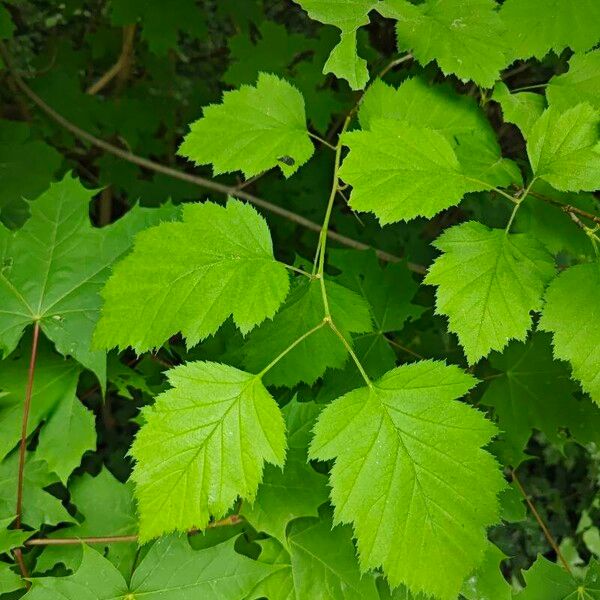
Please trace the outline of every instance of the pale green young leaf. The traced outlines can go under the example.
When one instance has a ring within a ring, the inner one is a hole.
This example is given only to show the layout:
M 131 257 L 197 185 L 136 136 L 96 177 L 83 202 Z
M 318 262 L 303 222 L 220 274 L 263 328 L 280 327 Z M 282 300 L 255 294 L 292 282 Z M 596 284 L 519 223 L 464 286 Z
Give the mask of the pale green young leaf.
M 598 27 L 600 20 L 600 4 L 594 0 L 515 0 L 506 0 L 501 7 L 500 16 L 506 28 L 506 38 L 509 42 L 509 63 L 518 58 L 526 59 L 531 57 L 542 58 L 551 50 L 558 54 L 568 47 L 577 52 L 588 50 L 600 40 L 600 31 Z
M 588 392 L 596 403 L 600 405 L 600 304 L 597 299 L 600 288 L 600 262 L 572 266 L 563 272 L 550 284 L 546 293 L 540 328 L 553 334 L 554 357 L 571 362 L 574 377 L 579 380 L 584 391 Z
M 550 105 L 563 112 L 583 102 L 588 103 L 596 109 L 600 111 L 600 48 L 585 54 L 575 54 L 569 61 L 569 69 L 567 73 L 553 77 L 546 88 L 546 95 Z
M 344 182 L 352 186 L 350 205 L 354 210 L 373 212 L 382 225 L 402 220 L 409 220 L 418 216 L 431 217 L 440 211 L 458 203 L 465 193 L 493 187 L 483 182 L 473 181 L 464 174 L 455 152 L 445 137 L 437 131 L 418 127 L 403 122 L 386 119 L 374 119 L 370 124 L 370 130 L 348 132 L 344 137 L 344 142 L 351 150 L 342 165 L 339 175 Z
M 292 293 L 283 308 L 271 321 L 267 321 L 250 336 L 244 347 L 244 366 L 251 372 L 259 372 L 303 334 L 322 322 L 325 314 L 320 283 L 317 279 L 301 283 Z M 288 353 L 264 375 L 265 384 L 291 387 L 300 382 L 312 384 L 329 368 L 342 368 L 347 358 L 348 352 L 340 340 L 329 327 L 323 327 L 304 340 Z M 372 329 L 369 307 L 363 299 L 352 291 L 327 279 L 326 286 L 331 314 L 340 331 L 349 339 L 349 332 L 361 333 Z
M 359 116 L 362 129 L 370 129 L 372 121 L 381 118 L 402 121 L 436 131 L 443 135 L 453 148 L 464 173 L 474 178 L 496 187 L 505 187 L 514 183 L 521 184 L 521 176 L 515 163 L 502 157 L 501 150 L 494 131 L 484 113 L 473 98 L 460 95 L 447 85 L 430 85 L 423 78 L 415 77 L 405 81 L 396 89 L 379 80 L 373 83 L 366 92 L 360 108 Z
M 289 176 L 312 157 L 314 147 L 307 133 L 304 101 L 300 92 L 288 82 L 272 74 L 260 73 L 256 87 L 242 85 L 239 90 L 224 92 L 222 104 L 209 105 L 203 109 L 203 117 L 191 124 L 190 130 L 177 152 L 199 165 L 212 164 L 214 174 L 226 173 L 241 170 L 247 179 L 279 165 L 285 176 Z
M 76 362 L 62 357 L 51 349 L 51 344 L 44 339 L 40 339 L 38 346 L 37 362 L 31 400 L 31 405 L 26 434 L 30 435 L 61 403 L 66 402 L 75 395 L 80 370 Z M 16 447 L 20 439 L 23 402 L 26 392 L 31 351 L 31 341 L 24 341 L 18 349 L 0 363 L 0 460 Z
M 170 531 L 205 527 L 211 517 L 220 518 L 230 509 L 238 496 L 251 503 L 255 498 L 265 462 L 282 467 L 285 459 L 285 424 L 279 408 L 258 377 L 226 365 L 207 362 L 191 362 L 168 371 L 171 389 L 157 397 L 156 403 L 144 411 L 145 421 L 130 451 L 136 462 L 132 476 L 135 483 L 140 517 L 140 537 L 146 540 Z
M 504 121 L 516 125 L 527 139 L 530 131 L 533 125 L 541 116 L 547 104 L 543 95 L 530 92 L 525 92 L 511 93 L 506 84 L 502 82 L 498 82 L 495 86 L 493 92 L 492 99 L 498 102 L 501 106 Z
M 99 292 L 107 278 L 111 264 L 126 253 L 136 232 L 151 224 L 170 217 L 173 210 L 169 205 L 157 210 L 136 207 L 112 225 L 100 229 L 92 227 L 89 218 L 89 202 L 95 192 L 86 189 L 73 177 L 68 175 L 60 182 L 54 184 L 31 204 L 31 217 L 9 240 L 4 259 L 6 266 L 0 274 L 0 302 L 4 310 L 0 315 L 0 345 L 6 354 L 14 349 L 27 325 L 37 321 L 48 338 L 54 342 L 58 351 L 65 355 L 70 355 L 97 375 L 103 386 L 105 381 L 106 367 L 105 352 L 91 349 L 91 339 L 101 303 Z
M 582 103 L 563 112 L 552 106 L 547 109 L 531 128 L 527 143 L 527 151 L 534 174 L 550 183 L 553 187 L 561 191 L 594 191 L 600 188 L 600 141 L 599 136 L 600 112 L 587 103 Z
M 347 80 L 352 89 L 363 89 L 368 81 L 369 75 L 366 61 L 357 55 L 357 37 L 356 32 L 359 27 L 369 22 L 368 12 L 378 4 L 376 0 L 342 0 L 338 2 L 331 2 L 327 0 L 294 0 L 304 8 L 312 19 L 334 26 L 341 30 L 340 41 L 333 49 L 323 69 L 324 73 L 331 72 L 340 78 Z
M 499 372 L 491 379 L 481 399 L 482 404 L 493 407 L 501 432 L 496 448 L 504 463 L 516 468 L 526 456 L 523 452 L 534 429 L 541 431 L 550 442 L 562 450 L 566 443 L 573 440 L 585 445 L 591 443 L 600 444 L 600 409 L 586 397 L 578 399 L 574 396 L 576 385 L 570 378 L 570 373 L 567 364 L 553 359 L 550 336 L 537 331 L 526 343 L 513 342 L 500 354 L 491 354 L 490 365 Z
M 102 293 L 105 302 L 94 338 L 95 345 L 107 348 L 132 346 L 138 353 L 160 346 L 171 336 L 181 331 L 189 347 L 214 333 L 230 315 L 244 334 L 265 319 L 273 316 L 288 292 L 289 282 L 285 266 L 274 259 L 271 239 L 266 222 L 253 207 L 235 200 L 229 200 L 225 207 L 209 202 L 185 205 L 182 222 L 164 223 L 137 236 L 133 252 L 115 268 Z
M 545 286 L 555 274 L 552 256 L 534 239 L 524 234 L 506 234 L 504 230 L 491 229 L 473 220 L 447 229 L 433 244 L 443 253 L 433 263 L 425 279 L 425 283 L 436 286 L 436 312 L 448 316 L 450 330 L 456 333 L 470 365 L 494 350 L 502 350 L 511 339 L 524 340 L 532 324 L 531 311 L 540 310 Z
M 397 19 L 396 30 L 399 50 L 410 50 L 417 60 L 425 65 L 435 60 L 445 74 L 454 74 L 464 81 L 471 80 L 483 87 L 490 88 L 499 77 L 499 73 L 509 62 L 506 57 L 507 43 L 502 22 L 497 13 L 497 3 L 493 0 L 427 0 L 421 4 L 415 5 L 405 0 L 386 0 L 378 5 L 377 10 L 386 17 Z
M 456 367 L 433 361 L 423 361 L 391 370 L 370 387 L 357 389 L 339 398 L 325 408 L 318 420 L 310 452 L 311 458 L 325 460 L 336 459 L 330 475 L 332 501 L 335 508 L 335 522 L 353 523 L 363 570 L 382 567 L 393 588 L 403 583 L 414 593 L 422 592 L 447 600 L 455 599 L 464 579 L 482 560 L 487 543 L 486 528 L 499 520 L 497 494 L 505 485 L 495 460 L 483 448 L 496 433 L 496 428 L 480 412 L 455 400 L 475 385 L 476 380 Z

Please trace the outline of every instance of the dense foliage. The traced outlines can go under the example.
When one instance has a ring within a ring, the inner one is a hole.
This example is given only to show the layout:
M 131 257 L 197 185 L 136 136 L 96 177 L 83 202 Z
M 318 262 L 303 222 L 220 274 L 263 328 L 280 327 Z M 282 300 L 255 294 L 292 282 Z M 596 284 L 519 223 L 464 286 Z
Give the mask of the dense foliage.
M 228 599 L 550 600 L 600 598 L 600 207 L 600 2 L 596 0 L 219 0 L 3 0 L 0 4 L 0 350 L 0 599 L 44 600 Z

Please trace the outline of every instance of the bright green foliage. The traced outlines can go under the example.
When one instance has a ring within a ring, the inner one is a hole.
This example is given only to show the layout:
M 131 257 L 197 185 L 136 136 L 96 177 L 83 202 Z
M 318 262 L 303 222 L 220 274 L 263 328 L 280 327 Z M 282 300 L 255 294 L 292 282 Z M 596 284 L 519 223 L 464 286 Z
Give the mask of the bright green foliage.
M 0 315 L 0 343 L 6 355 L 15 348 L 26 327 L 38 320 L 45 335 L 54 342 L 58 351 L 74 357 L 84 366 L 94 371 L 103 385 L 105 379 L 106 361 L 105 352 L 91 349 L 91 336 L 96 323 L 101 302 L 99 291 L 106 281 L 111 264 L 127 252 L 135 233 L 169 214 L 169 207 L 158 211 L 136 208 L 114 224 L 102 229 L 93 228 L 89 222 L 88 205 L 94 192 L 86 189 L 74 178 L 68 175 L 59 183 L 54 184 L 43 195 L 31 204 L 31 217 L 9 240 L 4 255 L 5 267 L 0 274 L 0 295 L 3 311 Z M 75 260 L 79 268 L 72 268 Z
M 576 54 L 569 60 L 569 72 L 552 78 L 546 90 L 546 94 L 551 105 L 562 112 L 583 102 L 590 103 L 596 110 L 600 110 L 600 50 L 595 50 L 585 54 Z
M 9 564 L 2 562 L 0 564 L 0 593 L 7 593 L 15 591 L 25 587 L 25 583 L 21 576 L 12 570 Z
M 11 516 L 7 518 L 0 520 L 0 554 L 8 553 L 13 549 L 22 546 L 24 541 L 31 537 L 31 532 L 24 531 L 16 529 L 8 529 L 8 528 L 14 520 Z
M 563 567 L 539 555 L 536 561 L 531 568 L 524 572 L 523 576 L 526 582 L 526 586 L 524 590 L 513 597 L 519 600 L 573 600 L 577 599 L 596 600 L 600 599 L 600 590 L 597 585 L 600 580 L 600 566 L 595 560 L 591 562 L 583 581 L 575 579 L 565 571 Z
M 503 480 L 493 458 L 482 449 L 497 431 L 479 412 L 455 400 L 466 393 L 476 381 L 456 367 L 433 361 L 422 361 L 392 370 L 372 385 L 346 394 L 324 409 L 316 425 L 309 456 L 323 460 L 336 459 L 330 475 L 335 521 L 353 523 L 363 570 L 382 566 L 392 586 L 403 583 L 415 593 L 423 592 L 447 599 L 455 598 L 464 578 L 481 562 L 486 544 L 485 528 L 498 520 L 498 505 L 496 495 L 503 487 Z M 418 538 L 420 542 L 416 545 L 410 541 Z
M 405 0 L 386 0 L 377 8 L 384 16 L 397 19 L 396 29 L 399 49 L 411 51 L 417 60 L 424 65 L 435 60 L 445 74 L 455 74 L 463 81 L 472 80 L 482 87 L 491 87 L 498 78 L 499 71 L 509 62 L 506 58 L 506 41 L 502 36 L 503 26 L 496 10 L 497 6 L 495 0 L 429 0 L 416 6 Z
M 402 220 L 409 220 L 419 216 L 431 217 L 443 209 L 458 203 L 466 192 L 492 188 L 485 182 L 475 181 L 465 175 L 452 147 L 443 135 L 434 130 L 416 127 L 405 122 L 382 119 L 373 119 L 369 131 L 356 131 L 345 134 L 344 143 L 351 149 L 339 172 L 341 180 L 353 187 L 349 204 L 354 210 L 374 212 L 382 225 Z
M 588 50 L 600 40 L 600 32 L 597 25 L 600 20 L 600 5 L 594 0 L 578 0 L 574 2 L 570 0 L 505 0 L 500 11 L 500 15 L 506 27 L 506 36 L 509 42 L 511 60 L 505 61 L 508 63 L 517 58 L 535 57 L 540 59 L 551 50 L 558 54 L 568 47 L 577 52 Z
M 81 565 L 74 575 L 64 578 L 41 578 L 33 580 L 33 588 L 23 597 L 29 600 L 45 600 L 51 597 L 59 597 L 68 600 L 130 600 L 138 597 L 159 598 L 163 600 L 179 600 L 190 595 L 209 600 L 243 600 L 259 582 L 276 569 L 238 554 L 234 550 L 232 540 L 205 550 L 193 551 L 184 536 L 170 536 L 160 540 L 154 544 L 133 573 L 128 583 L 114 566 L 96 551 L 85 546 Z
M 320 282 L 316 280 L 301 283 L 291 294 L 285 305 L 272 321 L 268 321 L 251 335 L 245 347 L 245 366 L 252 372 L 258 372 L 265 367 L 276 357 L 307 331 L 319 325 L 325 316 Z M 265 376 L 265 383 L 275 385 L 284 385 L 290 387 L 300 382 L 311 384 L 325 372 L 326 368 L 341 368 L 346 361 L 347 351 L 340 340 L 329 327 L 323 327 L 301 342 L 276 364 Z M 331 313 L 337 325 L 347 338 L 351 337 L 349 332 L 362 333 L 372 329 L 368 305 L 355 293 L 331 281 L 325 281 Z
M 598 292 L 600 284 L 600 264 L 597 262 L 573 266 L 562 273 L 553 281 L 546 292 L 545 303 L 540 325 L 543 330 L 552 332 L 555 358 L 570 361 L 573 371 L 573 376 L 579 380 L 584 391 L 588 392 L 594 401 L 600 405 L 600 305 L 598 301 Z
M 493 407 L 502 431 L 498 450 L 506 463 L 516 467 L 525 457 L 523 451 L 534 429 L 541 431 L 557 447 L 561 448 L 569 440 L 564 433 L 565 429 L 569 431 L 573 439 L 583 444 L 592 442 L 600 443 L 600 411 L 587 397 L 579 400 L 574 397 L 576 386 L 571 380 L 567 364 L 553 360 L 549 336 L 537 332 L 525 343 L 511 343 L 502 354 L 493 354 L 490 359 L 491 365 L 500 372 L 489 384 L 481 400 L 483 404 Z
M 532 127 L 528 138 L 527 151 L 534 174 L 550 183 L 555 188 L 562 191 L 593 191 L 600 188 L 600 142 L 599 135 L 600 113 L 588 104 L 583 103 L 562 112 L 551 106 L 543 114 Z
M 156 403 L 144 412 L 146 420 L 132 447 L 132 454 L 136 461 L 132 477 L 136 485 L 136 495 L 140 512 L 140 536 L 146 540 L 170 531 L 205 527 L 211 515 L 219 519 L 229 510 L 238 496 L 251 502 L 255 498 L 265 461 L 282 467 L 285 459 L 285 425 L 278 407 L 257 376 L 218 363 L 196 362 L 171 369 L 168 376 L 172 389 L 158 396 Z
M 188 158 L 197 164 L 212 164 L 215 175 L 240 170 L 249 178 L 278 165 L 286 176 L 291 175 L 313 155 L 314 147 L 307 134 L 304 101 L 298 90 L 286 81 L 272 74 L 260 73 L 256 87 L 245 85 L 238 90 L 224 93 L 222 104 L 204 107 L 202 118 L 192 124 L 190 130 L 179 149 L 179 154 Z
M 342 31 L 339 43 L 334 47 L 323 69 L 324 73 L 331 72 L 340 78 L 346 79 L 353 90 L 365 87 L 369 77 L 366 61 L 357 55 L 357 29 L 369 22 L 368 12 L 379 3 L 375 0 L 343 0 L 333 3 L 327 0 L 296 0 L 307 12 L 310 17 L 323 23 L 334 25 Z
M 503 116 L 505 122 L 512 123 L 518 126 L 526 139 L 532 126 L 541 116 L 544 111 L 545 105 L 545 100 L 543 95 L 538 94 L 531 92 L 520 92 L 512 94 L 504 82 L 498 82 L 494 88 L 492 98 L 501 104 Z
M 436 297 L 436 312 L 448 316 L 450 330 L 456 333 L 465 352 L 469 364 L 473 364 L 493 350 L 502 350 L 511 339 L 524 340 L 532 322 L 530 311 L 540 310 L 545 286 L 554 275 L 554 267 L 550 255 L 537 241 L 524 234 L 508 234 L 502 230 L 488 228 L 477 222 L 471 221 L 446 230 L 434 243 L 443 254 L 434 261 L 424 282 L 437 286 Z
M 511 600 L 512 595 L 510 586 L 503 576 L 500 567 L 500 562 L 508 557 L 498 547 L 491 543 L 489 543 L 484 556 L 483 562 L 474 574 L 465 581 L 461 590 L 461 594 L 467 600 L 480 600 L 484 599 L 503 600 Z
M 181 331 L 190 347 L 213 333 L 231 315 L 244 334 L 266 318 L 272 317 L 287 294 L 289 282 L 285 266 L 274 260 L 271 238 L 265 221 L 251 206 L 229 199 L 226 208 L 209 202 L 187 205 L 184 209 L 182 222 L 160 224 L 137 237 L 134 252 L 116 267 L 103 292 L 105 303 L 95 335 L 95 345 L 102 347 L 132 347 L 139 352 L 158 347 L 170 337 Z

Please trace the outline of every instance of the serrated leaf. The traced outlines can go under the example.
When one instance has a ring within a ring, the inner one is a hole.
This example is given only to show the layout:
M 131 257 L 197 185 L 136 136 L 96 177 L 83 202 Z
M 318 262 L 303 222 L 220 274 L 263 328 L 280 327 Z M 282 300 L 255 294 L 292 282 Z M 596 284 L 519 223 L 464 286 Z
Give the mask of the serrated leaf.
M 256 87 L 244 85 L 238 90 L 224 93 L 222 104 L 204 107 L 202 118 L 193 123 L 178 152 L 199 165 L 212 163 L 214 174 L 231 172 L 241 170 L 247 179 L 279 165 L 285 176 L 289 176 L 310 159 L 315 149 L 307 133 L 303 95 L 292 85 L 275 75 L 260 72 Z
M 25 582 L 23 578 L 12 570 L 9 564 L 2 562 L 0 564 L 0 593 L 3 594 L 16 591 L 25 587 Z
M 511 600 L 512 596 L 511 586 L 504 578 L 500 569 L 500 562 L 508 557 L 496 545 L 490 542 L 486 550 L 483 561 L 474 574 L 465 581 L 461 590 L 461 594 L 467 600 Z
M 594 0 L 535 0 L 508 0 L 501 6 L 500 15 L 506 27 L 506 38 L 510 40 L 509 51 L 511 58 L 507 63 L 515 59 L 535 57 L 541 59 L 551 50 L 558 54 L 568 47 L 577 52 L 587 50 L 595 45 L 600 39 L 600 33 L 596 24 L 600 21 L 600 5 Z
M 516 125 L 527 139 L 530 131 L 535 122 L 539 119 L 544 111 L 546 104 L 545 99 L 543 95 L 530 92 L 525 92 L 511 93 L 506 84 L 502 82 L 498 82 L 495 86 L 491 98 L 501 104 L 504 121 Z
M 287 294 L 289 285 L 286 267 L 274 259 L 271 239 L 265 220 L 249 205 L 230 199 L 225 207 L 209 202 L 185 205 L 182 222 L 164 223 L 137 236 L 133 252 L 115 268 L 102 293 L 105 302 L 95 334 L 95 344 L 102 347 L 131 346 L 139 353 L 160 346 L 170 337 L 181 331 L 189 347 L 215 332 L 230 315 L 244 334 L 266 318 L 271 318 Z
M 545 303 L 539 327 L 553 334 L 554 357 L 571 362 L 574 377 L 579 380 L 584 391 L 588 392 L 596 403 L 600 405 L 600 306 L 598 302 L 598 290 L 600 290 L 600 263 L 592 263 L 576 265 L 562 272 L 549 286 L 545 296 Z
M 100 229 L 92 227 L 89 220 L 89 202 L 94 192 L 84 188 L 77 179 L 67 175 L 61 182 L 52 184 L 46 192 L 31 204 L 31 216 L 24 226 L 11 235 L 4 258 L 6 266 L 0 273 L 0 301 L 4 309 L 0 316 L 0 344 L 6 355 L 13 350 L 29 324 L 38 322 L 46 336 L 55 343 L 57 350 L 64 355 L 70 355 L 97 375 L 104 386 L 106 373 L 106 357 L 104 351 L 91 350 L 91 336 L 98 316 L 101 300 L 98 292 L 106 280 L 111 264 L 128 251 L 134 234 L 148 225 L 169 217 L 173 210 L 168 205 L 159 210 L 135 208 L 115 223 Z
M 22 546 L 25 541 L 32 535 L 32 531 L 25 531 L 18 529 L 7 529 L 14 522 L 14 517 L 9 517 L 0 520 L 0 554 L 10 553 L 11 550 Z M 0 593 L 2 593 L 1 587 L 0 589 Z
M 340 78 L 347 80 L 353 90 L 364 88 L 368 81 L 369 75 L 366 61 L 357 55 L 357 29 L 369 22 L 368 12 L 378 4 L 375 0 L 343 0 L 339 2 L 331 2 L 327 0 L 294 0 L 304 8 L 312 19 L 337 27 L 341 32 L 340 41 L 333 49 L 323 69 L 324 73 L 331 72 Z
M 174 368 L 168 372 L 171 389 L 157 397 L 156 403 L 145 411 L 146 422 L 139 431 L 131 450 L 136 463 L 132 476 L 135 483 L 140 516 L 140 535 L 143 541 L 173 530 L 185 531 L 194 528 L 205 528 L 211 516 L 219 519 L 230 509 L 238 496 L 250 502 L 255 498 L 265 461 L 280 467 L 284 464 L 286 446 L 284 421 L 279 408 L 258 377 L 226 365 L 206 362 L 194 362 Z
M 300 283 L 290 296 L 283 308 L 272 320 L 265 323 L 250 336 L 244 347 L 244 365 L 252 372 L 259 372 L 303 334 L 322 322 L 325 314 L 320 283 L 317 279 Z M 329 368 L 342 368 L 347 358 L 348 352 L 336 334 L 328 327 L 323 327 L 304 340 L 281 359 L 265 376 L 265 382 L 270 385 L 283 385 L 291 387 L 300 382 L 312 384 Z M 362 298 L 350 290 L 331 281 L 325 281 L 331 313 L 335 323 L 346 337 L 350 338 L 349 332 L 357 333 L 372 330 L 369 308 Z
M 426 0 L 423 4 L 415 5 L 405 0 L 386 0 L 378 5 L 377 10 L 386 17 L 397 19 L 396 30 L 399 50 L 410 50 L 417 60 L 425 65 L 435 60 L 445 74 L 455 74 L 463 81 L 472 80 L 483 87 L 491 88 L 499 77 L 499 73 L 509 62 L 506 57 L 506 44 L 503 24 L 497 13 L 497 3 L 492 0 Z
M 515 468 L 526 458 L 523 452 L 534 428 L 541 431 L 550 442 L 561 448 L 571 439 L 583 444 L 600 443 L 600 410 L 587 398 L 575 399 L 576 386 L 570 379 L 570 373 L 565 363 L 553 360 L 549 334 L 536 333 L 525 343 L 511 343 L 501 355 L 493 354 L 490 358 L 491 367 L 499 371 L 490 382 L 481 399 L 482 404 L 493 407 L 502 433 L 495 447 L 504 462 Z M 570 437 L 563 433 L 564 429 L 570 433 Z
M 505 230 L 491 229 L 473 220 L 446 230 L 433 244 L 443 253 L 434 261 L 425 279 L 425 283 L 436 286 L 436 312 L 448 316 L 450 330 L 456 333 L 465 352 L 469 364 L 473 364 L 493 350 L 502 350 L 511 339 L 524 340 L 532 322 L 530 311 L 540 310 L 545 286 L 554 275 L 553 259 L 536 240 L 524 234 L 506 234 Z
M 552 106 L 547 109 L 531 128 L 527 143 L 527 151 L 534 175 L 545 180 L 559 191 L 594 191 L 600 188 L 600 144 L 599 135 L 600 113 L 588 104 L 583 103 L 562 112 Z
M 458 203 L 465 193 L 494 187 L 484 182 L 471 179 L 464 174 L 455 152 L 446 138 L 436 131 L 418 127 L 403 122 L 386 119 L 372 119 L 369 131 L 355 131 L 344 134 L 343 142 L 351 149 L 339 172 L 340 179 L 353 187 L 349 202 L 354 210 L 373 212 L 382 225 L 402 220 L 409 220 L 419 216 L 431 217 L 440 211 Z
M 583 102 L 588 103 L 597 110 L 600 110 L 600 49 L 584 54 L 575 54 L 569 61 L 569 72 L 553 77 L 546 88 L 546 95 L 550 104 L 562 112 Z
M 485 529 L 499 519 L 497 494 L 505 485 L 493 457 L 482 449 L 497 431 L 477 410 L 454 400 L 467 392 L 477 381 L 456 367 L 433 361 L 423 361 L 397 368 L 389 372 L 371 386 L 352 391 L 327 406 L 318 419 L 309 457 L 324 460 L 336 459 L 330 475 L 335 521 L 353 523 L 363 570 L 382 567 L 392 586 L 404 584 L 414 593 L 422 592 L 445 599 L 455 599 L 464 578 L 481 562 L 487 543 Z

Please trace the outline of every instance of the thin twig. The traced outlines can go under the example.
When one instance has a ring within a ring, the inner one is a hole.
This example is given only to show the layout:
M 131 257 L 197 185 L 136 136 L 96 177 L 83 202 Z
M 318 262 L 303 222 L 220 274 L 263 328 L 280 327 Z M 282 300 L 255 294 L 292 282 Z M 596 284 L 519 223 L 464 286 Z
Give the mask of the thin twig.
M 425 360 L 425 357 L 418 353 L 402 345 L 386 336 L 385 337 L 386 341 L 392 346 L 398 348 L 398 349 L 411 355 L 420 360 Z
M 556 541 L 543 520 L 532 501 L 525 491 L 514 469 L 511 472 L 513 480 L 519 491 L 525 500 L 529 508 L 544 534 L 548 542 L 556 554 L 558 558 L 568 573 L 573 577 L 574 577 L 569 565 L 562 554 Z
M 565 212 L 572 214 L 576 214 L 580 216 L 584 217 L 600 225 L 600 216 L 595 215 L 587 211 L 578 208 L 572 205 L 567 205 L 557 200 L 548 197 L 538 193 L 534 191 L 530 191 L 529 195 L 536 198 L 560 208 Z
M 50 118 L 77 137 L 109 153 L 138 166 L 220 193 L 240 198 L 291 221 L 305 228 L 315 232 L 321 232 L 321 225 L 300 215 L 241 190 L 201 177 L 177 170 L 136 155 L 96 137 L 72 123 L 51 107 L 34 92 L 25 82 L 15 69 L 11 57 L 4 44 L 0 41 L 0 54 L 12 75 L 19 89 Z M 379 259 L 388 262 L 400 262 L 400 257 L 378 249 L 333 231 L 327 231 L 327 237 L 345 246 L 360 250 L 374 249 Z M 425 275 L 427 268 L 421 265 L 409 262 L 407 266 L 411 271 Z
M 51 546 L 87 544 L 100 544 L 130 542 L 137 542 L 139 535 L 125 535 L 121 536 L 104 536 L 75 538 L 33 538 L 25 542 L 25 546 Z M 220 520 L 209 523 L 205 529 L 209 529 L 226 526 L 230 526 L 238 524 L 244 519 L 238 515 L 230 515 L 230 516 Z M 204 530 L 194 529 L 187 532 L 191 536 L 202 532 Z

